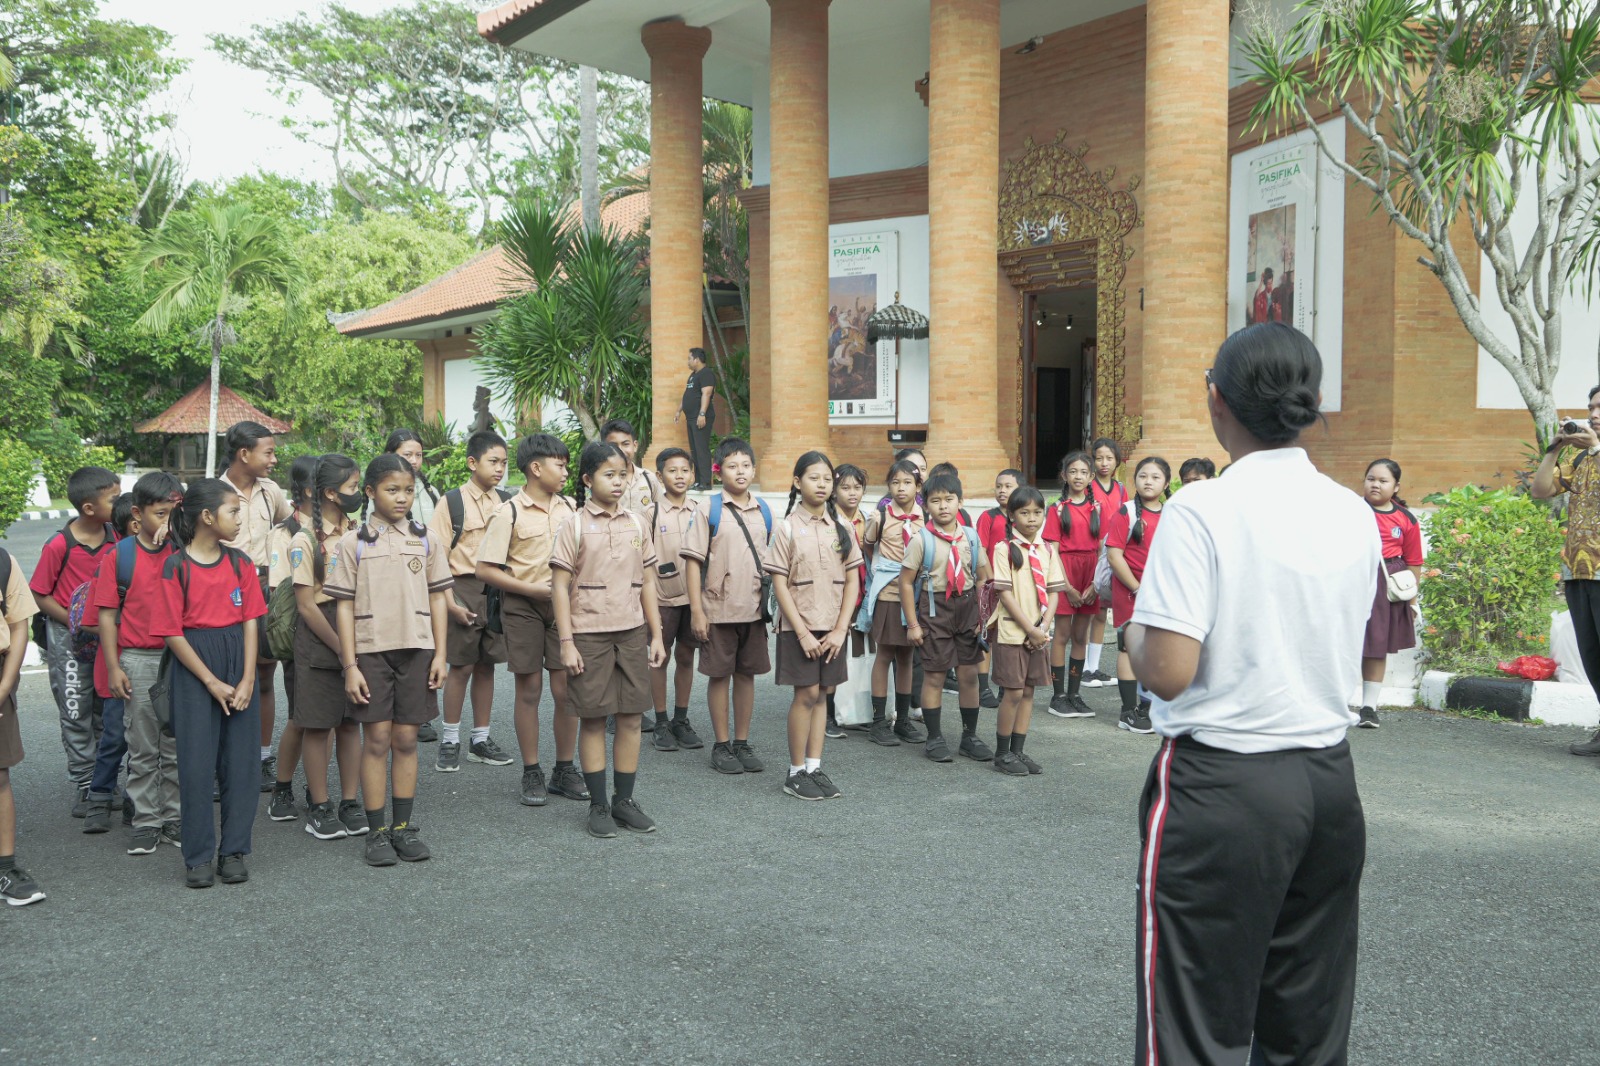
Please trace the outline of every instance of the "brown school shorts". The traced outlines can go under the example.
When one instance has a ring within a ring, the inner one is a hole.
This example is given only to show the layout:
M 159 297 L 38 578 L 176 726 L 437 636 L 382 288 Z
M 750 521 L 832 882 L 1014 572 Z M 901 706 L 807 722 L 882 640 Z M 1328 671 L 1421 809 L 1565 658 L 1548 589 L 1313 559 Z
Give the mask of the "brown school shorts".
M 5 701 L 0 701 L 0 770 L 5 770 L 20 763 L 24 756 L 15 696 L 8 696 Z M 4 657 L 0 657 L 1 664 Z
M 543 670 L 559 671 L 564 669 L 561 658 L 560 643 L 552 604 L 548 601 L 536 600 L 516 594 L 505 594 L 502 611 L 506 660 L 513 674 L 536 674 Z
M 397 725 L 420 726 L 438 715 L 437 691 L 428 688 L 428 671 L 434 652 L 429 649 L 403 649 L 386 652 L 357 654 L 357 665 L 368 685 L 370 703 L 350 705 L 349 718 L 362 723 L 392 722 Z
M 459 603 L 477 616 L 477 621 L 469 625 L 458 624 L 452 617 L 447 623 L 446 660 L 449 666 L 464 666 L 482 663 L 497 664 L 507 662 L 504 634 L 492 633 L 486 628 L 487 608 L 487 587 L 476 576 L 455 576 L 453 593 Z
M 704 676 L 717 678 L 740 674 L 756 677 L 771 671 L 766 627 L 757 621 L 741 623 L 713 623 L 710 627 L 709 639 L 701 649 L 698 670 Z
M 1002 689 L 1022 689 L 1046 686 L 1052 682 L 1047 647 L 1031 652 L 1022 644 L 996 644 L 991 647 L 991 662 L 990 677 L 995 686 Z
M 677 644 L 693 649 L 701 646 L 694 636 L 691 627 L 691 607 L 687 604 L 671 606 L 660 606 L 659 612 L 664 648 L 670 658 Z
M 880 598 L 875 604 L 869 634 L 875 645 L 890 647 L 912 647 L 901 612 L 901 604 L 897 601 L 887 601 Z
M 338 669 L 331 670 L 308 665 L 297 660 L 292 673 L 293 697 L 293 720 L 303 729 L 319 730 L 335 728 L 351 716 L 352 708 L 347 699 L 343 686 L 344 672 Z M 368 676 L 369 688 L 373 680 Z
M 257 631 L 257 664 L 259 668 L 276 664 L 277 660 L 271 658 L 266 629 L 267 616 L 263 614 L 254 620 Z M 258 567 L 257 572 L 264 603 L 270 604 L 272 590 L 269 584 L 269 567 Z
M 777 634 L 775 684 L 779 686 L 809 687 L 818 685 L 830 687 L 844 683 L 848 677 L 848 644 L 840 649 L 831 661 L 825 661 L 821 656 L 807 659 L 797 633 L 785 631 Z M 819 640 L 826 635 L 826 631 L 813 631 L 812 635 Z
M 943 673 L 958 666 L 980 665 L 984 654 L 978 642 L 977 627 L 979 623 L 978 594 L 970 587 L 963 595 L 946 600 L 943 592 L 926 592 L 917 605 L 918 620 L 923 629 L 923 642 L 920 649 L 921 661 L 925 674 Z M 933 597 L 933 614 L 929 616 L 927 600 Z
M 648 655 L 648 628 L 643 625 L 624 631 L 574 634 L 573 643 L 583 660 L 583 672 L 568 675 L 566 709 L 568 714 L 581 718 L 602 718 L 617 714 L 640 714 L 653 706 Z

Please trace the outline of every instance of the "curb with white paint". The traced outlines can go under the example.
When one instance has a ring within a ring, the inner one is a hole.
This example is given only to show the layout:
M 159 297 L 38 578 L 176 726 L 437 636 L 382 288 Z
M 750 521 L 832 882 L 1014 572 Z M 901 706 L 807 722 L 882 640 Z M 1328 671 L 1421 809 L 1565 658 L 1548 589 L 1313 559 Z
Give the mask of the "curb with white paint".
M 1588 684 L 1554 681 L 1532 681 L 1516 678 L 1477 678 L 1437 671 L 1427 671 L 1417 690 L 1417 703 L 1435 710 L 1485 708 L 1516 718 L 1537 718 L 1548 724 L 1594 728 L 1600 725 L 1600 703 Z
M 69 509 L 48 509 L 44 510 L 27 511 L 19 515 L 19 520 L 55 520 L 64 519 L 74 516 L 75 512 Z

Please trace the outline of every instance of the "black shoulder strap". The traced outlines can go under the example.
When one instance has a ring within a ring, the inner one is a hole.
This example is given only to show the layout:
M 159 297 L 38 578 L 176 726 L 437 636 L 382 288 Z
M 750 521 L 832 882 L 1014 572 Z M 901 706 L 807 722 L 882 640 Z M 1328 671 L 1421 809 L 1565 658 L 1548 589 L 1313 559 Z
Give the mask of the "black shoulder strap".
M 79 546 L 79 543 L 71 530 L 71 521 L 62 527 L 58 534 L 63 537 L 65 544 L 65 550 L 64 555 L 68 553 L 75 547 Z
M 753 539 L 747 526 L 739 512 L 739 508 L 736 506 L 731 509 L 736 522 L 739 526 L 749 549 L 755 562 L 758 574 L 763 572 L 763 562 L 760 553 L 754 544 Z
M 510 500 L 513 498 L 514 494 L 505 489 L 497 487 L 495 490 L 502 503 Z
M 464 522 L 464 499 L 460 489 L 454 489 L 444 494 L 453 531 L 450 547 L 451 551 L 456 547 L 462 534 Z
M 4 548 L 0 548 L 0 620 L 3 620 L 7 610 L 6 594 L 8 590 L 13 568 L 13 561 L 11 555 Z

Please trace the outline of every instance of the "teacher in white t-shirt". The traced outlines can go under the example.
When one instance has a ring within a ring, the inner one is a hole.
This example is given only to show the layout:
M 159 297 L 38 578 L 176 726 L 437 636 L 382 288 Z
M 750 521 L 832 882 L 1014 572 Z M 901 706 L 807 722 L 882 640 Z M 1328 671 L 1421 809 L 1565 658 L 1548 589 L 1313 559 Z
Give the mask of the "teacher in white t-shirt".
M 1270 1064 L 1345 1064 L 1355 984 L 1359 894 L 1366 830 L 1345 731 L 1357 722 L 1346 701 L 1360 683 L 1362 639 L 1381 551 L 1363 499 L 1316 471 L 1297 441 L 1319 418 L 1322 360 L 1308 337 L 1283 323 L 1265 323 L 1240 330 L 1225 341 L 1204 378 L 1214 433 L 1234 462 L 1220 479 L 1187 486 L 1167 504 L 1126 636 L 1136 675 L 1156 695 L 1150 718 L 1163 740 L 1142 795 L 1138 915 L 1137 1062 L 1142 1066 L 1246 1062 Z

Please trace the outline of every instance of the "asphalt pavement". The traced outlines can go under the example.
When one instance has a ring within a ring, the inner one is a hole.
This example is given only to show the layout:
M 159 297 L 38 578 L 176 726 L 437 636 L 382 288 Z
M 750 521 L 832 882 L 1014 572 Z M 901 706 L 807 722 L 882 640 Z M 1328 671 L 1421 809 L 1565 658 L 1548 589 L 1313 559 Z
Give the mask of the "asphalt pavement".
M 967 760 L 932 766 L 911 748 L 877 749 L 859 735 L 828 743 L 825 764 L 845 798 L 808 804 L 780 794 L 785 695 L 761 681 L 753 742 L 771 768 L 760 775 L 717 776 L 702 752 L 643 753 L 637 795 L 661 831 L 600 842 L 583 834 L 584 805 L 557 798 L 540 810 L 517 804 L 518 768 L 465 763 L 460 774 L 438 775 L 426 744 L 416 814 L 433 860 L 381 870 L 363 865 L 359 840 L 317 842 L 294 824 L 257 818 L 249 884 L 188 891 L 177 849 L 129 858 L 124 829 L 88 837 L 68 814 L 71 797 L 45 677 L 30 673 L 20 690 L 27 760 L 12 773 L 20 816 L 19 857 L 50 895 L 41 903 L 0 913 L 0 1060 L 22 1063 L 660 1063 L 1128 1063 L 1132 1051 L 1136 802 L 1156 741 L 1114 729 L 1114 689 L 1088 694 L 1098 718 L 1063 722 L 1036 711 L 1028 749 L 1047 772 L 1019 781 Z M 1386 712 L 1381 731 L 1352 733 L 1370 833 L 1352 1063 L 1396 1066 L 1600 1062 L 1592 1031 L 1600 846 L 1600 765 L 1564 753 L 1579 731 L 1481 722 L 1414 712 Z M 500 679 L 494 735 L 511 749 L 509 679 Z M 709 735 L 698 684 L 692 717 Z

